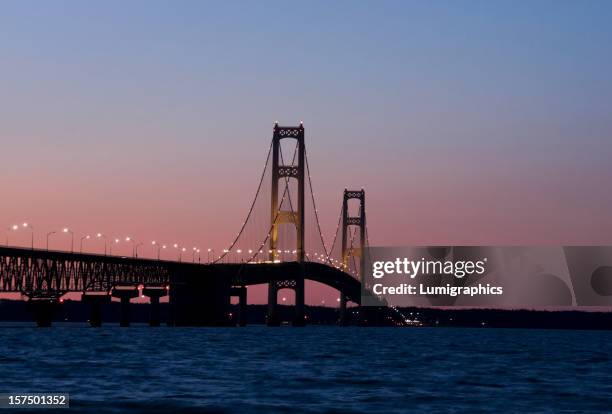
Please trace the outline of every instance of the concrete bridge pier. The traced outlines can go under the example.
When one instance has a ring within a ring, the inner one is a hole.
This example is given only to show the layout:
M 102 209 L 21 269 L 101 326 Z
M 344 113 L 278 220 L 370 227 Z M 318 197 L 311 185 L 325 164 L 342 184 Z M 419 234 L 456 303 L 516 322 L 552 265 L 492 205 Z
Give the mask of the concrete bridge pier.
M 27 303 L 27 308 L 33 313 L 36 323 L 38 327 L 50 327 L 52 323 L 53 316 L 60 307 L 60 303 L 59 299 L 55 298 L 31 298 Z
M 160 326 L 160 298 L 167 295 L 168 291 L 166 287 L 156 286 L 147 286 L 143 288 L 142 293 L 145 296 L 149 297 L 150 302 L 149 326 L 156 327 Z
M 341 292 L 340 301 L 339 314 L 338 325 L 342 326 L 346 326 L 348 325 L 347 304 L 347 298 L 345 294 Z
M 286 288 L 293 289 L 295 293 L 294 317 L 292 322 L 292 326 L 297 327 L 302 327 L 306 325 L 305 312 L 305 300 L 304 277 L 300 277 L 292 280 L 277 282 L 271 282 L 268 291 L 268 310 L 266 322 L 268 326 L 280 326 L 281 323 L 277 308 L 278 292 L 281 288 Z
M 133 286 L 117 286 L 112 289 L 111 295 L 114 297 L 120 298 L 121 304 L 120 327 L 130 327 L 130 300 L 139 296 L 139 292 L 137 287 Z
M 239 300 L 238 309 L 238 326 L 242 327 L 246 326 L 247 322 L 247 290 L 246 286 L 241 286 L 239 287 L 232 287 L 231 292 L 231 296 L 237 296 Z
M 270 282 L 268 292 L 268 308 L 267 312 L 266 321 L 267 326 L 280 326 L 280 319 L 277 312 L 278 288 L 275 282 Z
M 103 305 L 110 303 L 112 297 L 106 292 L 101 293 L 95 292 L 83 292 L 81 300 L 82 302 L 90 304 L 90 317 L 89 322 L 91 327 L 100 327 L 102 324 L 102 309 Z
M 305 312 L 305 283 L 304 278 L 301 277 L 295 280 L 295 314 L 292 326 L 297 327 L 302 327 L 306 325 Z

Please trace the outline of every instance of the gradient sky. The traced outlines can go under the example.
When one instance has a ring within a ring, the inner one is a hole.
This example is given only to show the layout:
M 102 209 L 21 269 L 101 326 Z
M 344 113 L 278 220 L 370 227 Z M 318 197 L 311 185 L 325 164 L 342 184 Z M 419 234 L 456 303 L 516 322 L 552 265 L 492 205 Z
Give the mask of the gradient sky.
M 235 235 L 246 213 L 264 163 L 274 119 L 287 126 L 304 120 L 312 175 L 326 235 L 333 232 L 344 187 L 365 187 L 371 245 L 482 244 L 612 244 L 612 2 L 606 1 L 289 2 L 121 1 L 90 2 L 70 1 L 4 1 L 0 7 L 0 224 L 4 227 L 27 220 L 35 226 L 38 245 L 44 245 L 44 233 L 69 225 L 78 234 L 96 232 L 222 249 Z M 28 233 L 11 234 L 11 244 L 28 244 Z M 53 238 L 54 248 L 68 248 L 66 236 Z M 317 291 L 310 301 L 334 295 Z M 89 249 L 99 251 L 101 246 L 91 243 Z

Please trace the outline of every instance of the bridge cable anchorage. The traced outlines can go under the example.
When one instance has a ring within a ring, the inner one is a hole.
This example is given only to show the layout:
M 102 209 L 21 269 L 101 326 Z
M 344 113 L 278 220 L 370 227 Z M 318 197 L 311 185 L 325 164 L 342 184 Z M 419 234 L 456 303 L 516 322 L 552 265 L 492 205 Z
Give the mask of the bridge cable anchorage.
M 226 255 L 236 244 L 239 238 L 244 230 L 249 219 L 252 213 L 257 199 L 261 190 L 263 181 L 265 177 L 265 173 L 268 167 L 272 150 L 272 146 L 273 142 L 271 140 L 270 144 L 269 149 L 264 167 L 253 202 L 252 202 L 247 215 L 237 236 L 235 237 L 228 250 L 228 252 L 224 252 L 218 259 L 213 261 L 213 263 L 217 263 L 223 259 Z

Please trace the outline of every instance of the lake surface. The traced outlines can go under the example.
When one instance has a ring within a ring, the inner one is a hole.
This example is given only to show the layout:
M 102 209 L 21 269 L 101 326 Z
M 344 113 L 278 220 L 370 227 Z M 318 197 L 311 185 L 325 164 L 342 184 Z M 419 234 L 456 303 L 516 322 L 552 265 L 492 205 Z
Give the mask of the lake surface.
M 237 328 L 150 328 L 146 326 L 123 328 L 108 325 L 99 329 L 74 324 L 56 325 L 50 329 L 0 324 L 0 393 L 47 392 L 70 392 L 70 408 L 54 412 L 157 412 L 298 413 L 509 412 L 610 412 L 612 408 L 612 331 L 569 331 L 430 328 L 342 328 L 336 327 L 276 328 L 257 327 Z

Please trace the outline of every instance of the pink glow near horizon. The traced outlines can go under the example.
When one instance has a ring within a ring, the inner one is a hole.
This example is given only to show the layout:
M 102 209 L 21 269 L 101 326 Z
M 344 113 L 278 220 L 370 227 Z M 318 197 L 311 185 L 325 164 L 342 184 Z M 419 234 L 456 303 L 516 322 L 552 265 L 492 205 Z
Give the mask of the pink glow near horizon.
M 58 231 L 50 239 L 52 249 L 70 249 L 70 237 L 60 229 L 71 228 L 78 251 L 82 235 L 100 233 L 122 240 L 112 252 L 131 255 L 127 235 L 145 244 L 138 249 L 141 256 L 156 257 L 151 241 L 222 251 L 239 230 L 257 186 L 275 120 L 286 126 L 305 121 L 307 151 L 326 242 L 333 236 L 343 188 L 365 188 L 371 245 L 441 245 L 612 244 L 612 167 L 612 97 L 609 12 L 607 4 L 520 7 L 481 3 L 477 11 L 458 5 L 411 5 L 407 3 L 345 7 L 337 5 L 242 5 L 238 14 L 232 5 L 192 3 L 126 6 L 122 3 L 72 4 L 69 11 L 50 3 L 33 8 L 16 3 L 5 6 L 0 20 L 3 63 L 0 67 L 0 88 L 6 98 L 0 102 L 0 229 L 25 222 L 34 226 L 36 247 L 45 247 L 47 232 Z M 338 294 L 329 288 L 306 289 L 308 303 L 333 303 Z M 11 245 L 30 246 L 30 232 L 23 229 L 9 232 Z M 84 240 L 84 251 L 104 252 L 101 239 Z M 254 287 L 248 301 L 263 304 L 266 294 Z M 166 250 L 163 258 L 177 257 L 174 249 Z
M 42 150 L 33 151 L 32 169 L 25 159 L 4 155 L 8 173 L 3 185 L 4 202 L 0 206 L 5 228 L 25 222 L 33 226 L 36 247 L 45 247 L 47 232 L 56 231 L 50 238 L 50 248 L 70 250 L 71 236 L 61 230 L 67 227 L 74 232 L 74 250 L 79 251 L 81 236 L 107 234 L 109 245 L 116 237 L 121 241 L 113 246 L 113 254 L 131 255 L 133 245 L 124 238 L 131 237 L 140 242 L 139 253 L 141 257 L 157 257 L 153 239 L 170 247 L 162 252 L 162 259 L 176 259 L 179 251 L 172 247 L 175 243 L 187 249 L 182 258 L 190 262 L 192 246 L 199 247 L 203 261 L 207 261 L 207 249 L 211 247 L 218 254 L 229 244 L 239 228 L 253 195 L 263 163 L 271 129 L 267 126 L 253 135 L 264 136 L 256 142 L 240 136 L 238 127 L 231 127 L 225 135 L 234 136 L 237 147 L 243 147 L 238 164 L 227 148 L 207 148 L 207 139 L 197 142 L 156 139 L 156 146 L 116 141 L 101 154 L 97 149 L 98 144 L 55 149 L 49 144 Z M 424 150 L 389 151 L 385 145 L 359 150 L 363 155 L 354 164 L 325 150 L 339 145 L 321 138 L 319 128 L 307 126 L 307 142 L 317 200 L 328 244 L 335 228 L 342 188 L 353 184 L 366 189 L 370 241 L 372 245 L 487 244 L 609 244 L 612 238 L 612 222 L 606 208 L 609 192 L 601 192 L 609 173 L 603 169 L 578 169 L 566 160 L 537 160 L 538 156 L 508 159 L 480 149 L 468 154 L 440 148 L 427 155 Z M 334 303 L 338 293 L 318 286 L 307 291 L 309 303 Z M 8 233 L 10 245 L 30 246 L 30 228 L 20 228 L 2 233 L 1 242 Z M 82 240 L 84 251 L 102 253 L 105 241 L 96 237 Z M 265 295 L 254 287 L 248 301 L 255 303 L 265 303 Z M 16 148 L 16 153 L 24 153 L 19 141 L 7 136 L 3 141 Z

